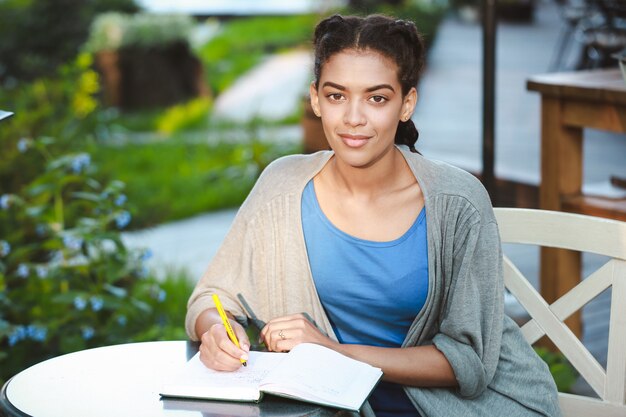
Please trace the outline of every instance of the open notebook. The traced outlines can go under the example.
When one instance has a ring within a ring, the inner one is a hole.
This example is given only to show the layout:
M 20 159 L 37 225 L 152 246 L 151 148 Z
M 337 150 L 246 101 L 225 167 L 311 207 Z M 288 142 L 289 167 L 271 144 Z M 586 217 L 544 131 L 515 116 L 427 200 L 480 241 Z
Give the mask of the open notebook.
M 221 372 L 208 369 L 201 363 L 197 354 L 179 370 L 164 381 L 160 394 L 167 397 L 178 397 L 236 401 L 260 401 L 264 393 L 277 395 L 332 407 L 358 411 L 382 376 L 382 371 L 365 363 L 349 358 L 337 352 L 316 344 L 304 343 L 297 346 L 288 353 L 250 352 L 248 366 L 241 368 L 234 372 Z

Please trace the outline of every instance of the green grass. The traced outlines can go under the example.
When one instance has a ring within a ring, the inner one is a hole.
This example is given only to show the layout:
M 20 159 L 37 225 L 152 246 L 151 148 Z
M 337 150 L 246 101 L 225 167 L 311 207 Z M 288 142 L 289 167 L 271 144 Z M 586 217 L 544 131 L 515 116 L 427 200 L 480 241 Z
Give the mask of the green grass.
M 126 183 L 126 191 L 133 216 L 130 228 L 140 228 L 187 217 L 200 213 L 223 208 L 237 206 L 242 203 L 249 192 L 261 170 L 274 159 L 280 156 L 299 151 L 298 147 L 263 143 L 257 141 L 245 144 L 222 143 L 214 145 L 199 143 L 186 143 L 177 139 L 147 144 L 129 144 L 117 147 L 101 145 L 91 150 L 94 160 L 104 177 L 118 179 Z

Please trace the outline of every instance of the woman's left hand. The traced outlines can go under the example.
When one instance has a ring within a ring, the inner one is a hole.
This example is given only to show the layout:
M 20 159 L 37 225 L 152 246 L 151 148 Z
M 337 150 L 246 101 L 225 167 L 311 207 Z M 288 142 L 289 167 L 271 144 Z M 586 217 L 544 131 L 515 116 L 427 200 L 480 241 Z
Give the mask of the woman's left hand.
M 271 319 L 261 331 L 261 337 L 269 351 L 284 352 L 289 351 L 297 345 L 305 342 L 318 344 L 329 347 L 336 343 L 325 335 L 312 323 L 302 314 L 295 314 Z

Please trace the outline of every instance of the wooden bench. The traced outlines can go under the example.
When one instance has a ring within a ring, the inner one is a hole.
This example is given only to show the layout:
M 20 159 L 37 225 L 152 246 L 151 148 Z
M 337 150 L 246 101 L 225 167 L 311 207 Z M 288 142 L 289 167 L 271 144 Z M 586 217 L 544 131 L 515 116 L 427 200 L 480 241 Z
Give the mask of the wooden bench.
M 560 404 L 564 416 L 598 416 L 609 417 L 626 416 L 626 222 L 584 215 L 552 211 L 528 209 L 496 208 L 495 211 L 503 243 L 520 243 L 600 254 L 611 258 L 608 262 L 579 283 L 571 290 L 549 305 L 506 256 L 504 260 L 504 278 L 506 287 L 526 310 L 531 318 L 522 328 L 525 337 L 531 345 L 546 334 L 591 387 L 599 398 L 560 393 Z M 606 369 L 595 359 L 577 336 L 565 325 L 564 320 L 610 286 L 612 288 Z

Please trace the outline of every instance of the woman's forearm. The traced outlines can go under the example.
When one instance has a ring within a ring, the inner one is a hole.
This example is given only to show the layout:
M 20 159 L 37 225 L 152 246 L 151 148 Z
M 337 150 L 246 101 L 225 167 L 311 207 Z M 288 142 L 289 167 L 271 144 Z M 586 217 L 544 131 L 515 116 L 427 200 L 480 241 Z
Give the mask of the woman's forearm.
M 360 345 L 339 344 L 336 349 L 347 356 L 365 362 L 382 369 L 384 373 L 384 380 L 405 385 L 421 387 L 453 387 L 458 386 L 452 367 L 444 355 L 434 345 L 403 348 L 388 348 Z

